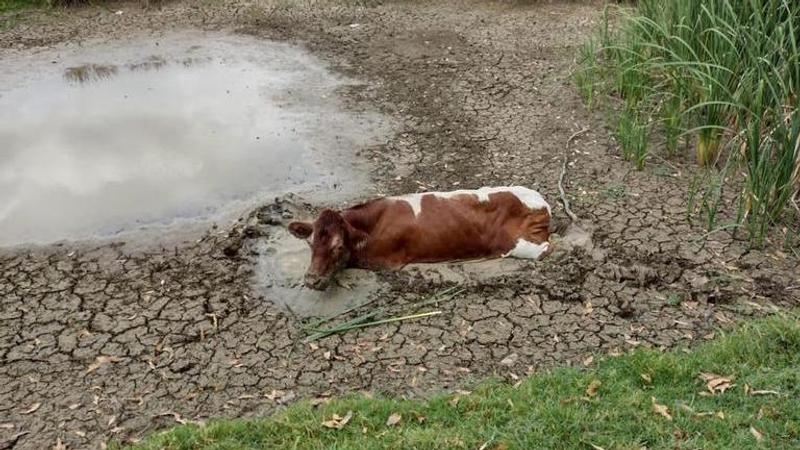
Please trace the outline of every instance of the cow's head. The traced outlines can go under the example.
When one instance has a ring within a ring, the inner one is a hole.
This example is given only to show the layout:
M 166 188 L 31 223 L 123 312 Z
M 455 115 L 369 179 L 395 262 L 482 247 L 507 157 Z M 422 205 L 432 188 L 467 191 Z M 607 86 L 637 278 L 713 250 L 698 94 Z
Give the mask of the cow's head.
M 350 257 L 358 237 L 361 233 L 346 222 L 340 213 L 326 208 L 313 223 L 296 221 L 289 224 L 288 228 L 291 234 L 300 239 L 306 240 L 310 245 L 312 252 L 311 262 L 305 277 L 306 286 L 313 289 L 322 290 L 326 289 L 335 275 L 340 269 L 344 268 Z

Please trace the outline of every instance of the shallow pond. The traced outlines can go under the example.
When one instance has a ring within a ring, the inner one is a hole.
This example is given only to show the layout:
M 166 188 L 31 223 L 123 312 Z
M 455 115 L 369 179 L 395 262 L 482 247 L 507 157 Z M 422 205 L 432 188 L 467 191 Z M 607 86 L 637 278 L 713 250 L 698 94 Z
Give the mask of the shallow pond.
M 256 203 L 287 192 L 300 193 L 313 201 L 330 202 L 351 197 L 367 189 L 366 170 L 357 163 L 355 152 L 385 137 L 385 124 L 378 115 L 344 110 L 336 90 L 353 83 L 330 72 L 325 65 L 299 47 L 240 36 L 199 33 L 183 33 L 111 43 L 94 43 L 50 49 L 31 54 L 5 56 L 0 69 L 0 245 L 115 236 L 125 232 L 168 226 L 182 228 L 202 222 L 231 220 Z

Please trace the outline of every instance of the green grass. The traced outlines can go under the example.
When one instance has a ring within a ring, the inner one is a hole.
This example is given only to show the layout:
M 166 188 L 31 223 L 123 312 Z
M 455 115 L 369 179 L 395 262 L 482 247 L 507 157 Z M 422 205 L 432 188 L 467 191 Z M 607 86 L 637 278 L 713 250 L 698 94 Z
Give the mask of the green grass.
M 202 427 L 188 425 L 156 434 L 132 448 L 140 450 L 157 449 L 413 449 L 479 448 L 496 449 L 687 449 L 800 448 L 800 323 L 796 317 L 775 317 L 748 324 L 697 349 L 664 353 L 642 350 L 620 357 L 601 360 L 595 369 L 580 370 L 567 368 L 535 375 L 515 387 L 496 381 L 486 382 L 469 395 L 443 395 L 424 401 L 350 396 L 317 408 L 308 403 L 299 403 L 267 419 L 214 421 Z M 706 395 L 707 385 L 698 376 L 705 371 L 732 378 L 735 385 L 722 394 Z M 334 415 L 344 416 L 351 410 L 353 418 L 340 430 L 321 426 Z M 386 420 L 394 413 L 403 417 L 399 424 L 389 427 Z M 671 420 L 655 411 L 654 403 L 666 407 Z M 596 395 L 587 395 L 587 387 L 600 382 Z M 778 394 L 752 395 L 753 390 L 773 390 Z
M 744 177 L 733 177 L 739 194 L 737 217 L 755 243 L 761 244 L 770 228 L 786 220 L 786 210 L 800 189 L 800 116 L 797 108 L 800 87 L 800 2 L 791 0 L 639 0 L 634 8 L 623 9 L 616 28 L 609 27 L 608 9 L 598 36 L 590 40 L 579 54 L 581 66 L 574 78 L 589 107 L 596 107 L 602 94 L 618 112 L 617 138 L 623 155 L 642 169 L 651 150 L 647 136 L 656 131 L 663 134 L 667 154 L 678 154 L 681 140 L 699 164 L 711 172 L 725 166 Z M 705 208 L 712 228 L 725 200 L 718 197 Z
M 30 9 L 41 7 L 47 4 L 45 0 L 0 0 L 0 14 L 8 12 Z

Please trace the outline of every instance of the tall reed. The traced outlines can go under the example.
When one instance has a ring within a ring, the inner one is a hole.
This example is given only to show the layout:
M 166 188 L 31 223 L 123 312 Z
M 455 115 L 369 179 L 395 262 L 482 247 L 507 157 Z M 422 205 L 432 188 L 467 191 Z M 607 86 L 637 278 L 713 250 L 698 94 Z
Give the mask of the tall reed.
M 650 150 L 642 138 L 656 131 L 663 132 L 669 153 L 677 153 L 680 139 L 689 145 L 698 164 L 713 172 L 735 165 L 745 177 L 734 181 L 740 185 L 738 220 L 756 243 L 761 243 L 771 226 L 780 222 L 800 187 L 800 116 L 796 110 L 800 85 L 800 0 L 639 0 L 635 8 L 627 10 L 614 29 L 604 22 L 598 38 L 602 47 L 583 52 L 583 74 L 592 73 L 592 101 L 597 103 L 597 86 L 604 81 L 608 92 L 622 101 L 617 137 L 624 156 L 642 168 Z M 722 195 L 714 195 L 714 200 L 703 205 L 712 228 L 723 204 Z M 730 176 L 705 177 L 726 182 Z M 707 190 L 721 192 L 716 183 Z M 641 130 L 642 125 L 659 130 Z

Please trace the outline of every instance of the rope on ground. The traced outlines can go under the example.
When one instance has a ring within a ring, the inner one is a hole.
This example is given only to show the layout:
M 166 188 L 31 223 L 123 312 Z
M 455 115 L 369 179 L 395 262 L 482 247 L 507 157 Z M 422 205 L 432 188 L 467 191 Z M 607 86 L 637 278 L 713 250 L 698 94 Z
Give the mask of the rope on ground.
M 578 222 L 578 217 L 572 212 L 563 185 L 563 181 L 566 173 L 568 158 L 568 154 L 571 142 L 579 136 L 589 131 L 589 128 L 585 128 L 572 134 L 566 142 L 564 152 L 561 172 L 559 177 L 558 186 L 560 196 L 565 211 L 572 222 Z

